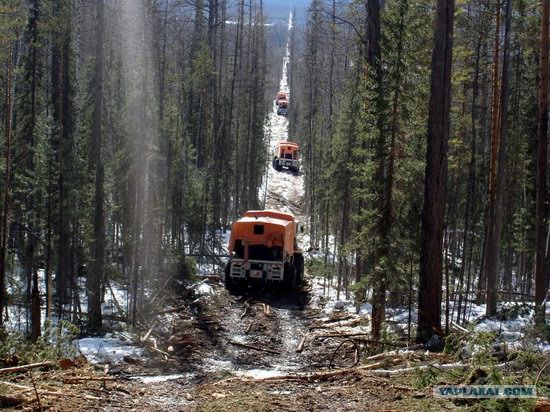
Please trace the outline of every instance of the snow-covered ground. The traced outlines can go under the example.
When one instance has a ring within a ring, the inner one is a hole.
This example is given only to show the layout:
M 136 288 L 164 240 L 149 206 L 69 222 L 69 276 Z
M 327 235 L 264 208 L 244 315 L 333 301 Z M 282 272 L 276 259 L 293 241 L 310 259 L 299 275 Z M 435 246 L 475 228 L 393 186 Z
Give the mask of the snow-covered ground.
M 265 209 L 274 209 L 294 214 L 300 222 L 304 220 L 302 205 L 304 190 L 304 182 L 303 173 L 294 174 L 287 170 L 278 172 L 273 169 L 270 162 L 264 177 L 265 185 L 260 190 L 260 199 L 265 198 Z M 266 134 L 269 138 L 269 145 L 272 155 L 275 155 L 278 143 L 282 141 L 293 141 L 293 137 L 288 134 L 289 125 L 287 117 L 278 115 L 275 100 L 266 125 Z M 283 58 L 282 65 L 282 74 L 279 87 L 279 90 L 288 93 L 290 105 L 292 105 L 292 98 L 290 92 L 288 81 L 288 71 L 290 59 L 290 49 L 287 43 L 286 54 Z M 289 20 L 289 31 L 292 26 L 292 14 Z
M 90 362 L 94 363 L 115 365 L 123 362 L 125 358 L 140 358 L 143 353 L 142 349 L 114 337 L 113 335 L 108 334 L 103 337 L 91 337 L 79 339 L 74 342 L 81 354 L 83 354 Z

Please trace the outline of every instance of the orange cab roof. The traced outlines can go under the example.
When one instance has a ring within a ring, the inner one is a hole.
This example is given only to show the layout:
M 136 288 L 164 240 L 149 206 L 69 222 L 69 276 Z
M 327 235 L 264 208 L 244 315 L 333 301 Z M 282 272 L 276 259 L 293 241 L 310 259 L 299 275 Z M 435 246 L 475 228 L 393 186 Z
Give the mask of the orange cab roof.
M 294 254 L 294 238 L 296 231 L 296 227 L 293 215 L 273 210 L 265 210 L 261 211 L 250 211 L 246 212 L 244 217 L 234 222 L 232 226 L 231 236 L 228 247 L 231 254 L 233 252 L 234 244 L 236 239 L 242 239 L 249 245 L 260 244 L 264 244 L 269 247 L 270 244 L 280 244 L 288 254 Z M 255 224 L 263 224 L 264 230 L 262 234 L 254 234 L 254 228 Z
M 279 147 L 284 146 L 288 146 L 293 148 L 294 149 L 298 149 L 299 151 L 299 145 L 296 143 L 291 142 L 287 141 L 282 141 L 278 143 L 278 145 Z
M 294 221 L 295 219 L 292 214 L 279 211 L 275 210 L 251 210 L 244 213 L 244 217 L 269 217 L 283 220 Z

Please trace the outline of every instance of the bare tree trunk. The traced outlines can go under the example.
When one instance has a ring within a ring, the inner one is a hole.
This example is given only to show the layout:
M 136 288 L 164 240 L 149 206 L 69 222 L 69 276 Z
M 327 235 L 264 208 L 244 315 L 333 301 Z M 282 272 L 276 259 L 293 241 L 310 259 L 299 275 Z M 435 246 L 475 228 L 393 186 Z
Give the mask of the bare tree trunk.
M 11 43 L 8 46 L 6 86 L 5 101 L 5 137 L 4 146 L 5 162 L 4 185 L 4 199 L 2 213 L 2 221 L 0 241 L 0 327 L 3 326 L 3 315 L 6 302 L 6 258 L 9 218 L 11 203 L 11 153 L 12 123 L 12 98 L 13 76 L 13 47 Z
M 548 137 L 548 72 L 549 56 L 548 58 L 550 0 L 542 0 L 540 42 L 539 83 L 537 154 L 536 195 L 536 251 L 535 274 L 535 317 L 536 323 L 541 324 L 545 322 L 545 300 L 548 287 L 546 261 L 546 229 L 547 207 L 546 203 L 547 193 L 547 175 Z
M 504 184 L 505 180 L 505 167 L 507 147 L 507 116 L 509 96 L 509 76 L 510 44 L 510 37 L 512 13 L 511 0 L 507 0 L 506 7 L 505 37 L 504 42 L 502 75 L 500 95 L 499 143 L 498 152 L 498 165 L 495 186 L 494 207 L 489 209 L 488 213 L 487 236 L 485 258 L 485 270 L 487 281 L 487 303 L 486 312 L 487 316 L 492 316 L 496 314 L 497 304 L 497 297 L 499 274 L 499 263 L 501 239 L 502 225 Z
M 102 125 L 103 95 L 104 37 L 104 0 L 97 0 L 97 23 L 96 34 L 94 94 L 93 143 L 91 157 L 92 163 L 95 167 L 95 185 L 93 231 L 94 238 L 92 255 L 93 259 L 89 282 L 89 302 L 90 326 L 92 330 L 99 330 L 102 325 L 101 300 L 101 282 L 103 277 L 104 263 L 104 190 L 103 184 L 104 180 L 104 169 L 102 159 Z
M 427 342 L 434 334 L 441 335 L 442 263 L 442 246 L 444 223 L 447 171 L 448 142 L 450 130 L 449 122 L 451 83 L 452 51 L 454 16 L 454 0 L 438 0 L 436 6 L 436 17 L 432 58 L 431 85 L 428 126 L 428 141 L 425 178 L 425 193 L 422 217 L 420 273 L 417 337 L 417 342 Z
M 489 197 L 487 209 L 487 217 L 494 210 L 495 196 L 495 187 L 497 168 L 499 129 L 500 125 L 499 121 L 500 115 L 499 83 L 500 69 L 500 19 L 501 15 L 500 6 L 500 0 L 496 0 L 496 15 L 494 47 L 493 74 L 492 118 L 491 119 L 491 141 L 490 162 L 489 181 L 488 183 Z M 485 302 L 486 296 L 484 292 L 486 286 L 487 278 L 486 267 L 482 263 L 479 279 L 477 301 L 478 304 Z M 485 262 L 487 252 L 489 237 L 489 218 L 487 218 L 485 229 L 485 233 L 483 247 L 483 262 Z
M 479 90 L 481 47 L 483 39 L 485 22 L 485 18 L 483 17 L 480 24 L 480 34 L 477 40 L 475 64 L 474 75 L 472 87 L 471 128 L 470 156 L 467 194 L 467 198 L 465 207 L 464 224 L 464 234 L 462 256 L 462 263 L 460 272 L 459 289 L 459 297 L 457 311 L 457 323 L 461 323 L 462 305 L 466 306 L 468 298 L 470 275 L 470 270 L 468 270 L 468 279 L 466 287 L 466 294 L 463 294 L 463 287 L 467 258 L 471 258 L 471 251 L 470 242 L 472 246 L 476 239 L 473 235 L 473 222 L 470 221 L 475 217 L 476 207 L 476 173 L 477 145 L 478 131 L 477 127 L 478 111 L 478 105 L 477 101 Z M 470 246 L 470 254 L 468 257 L 467 252 Z M 482 12 L 485 17 L 484 8 Z

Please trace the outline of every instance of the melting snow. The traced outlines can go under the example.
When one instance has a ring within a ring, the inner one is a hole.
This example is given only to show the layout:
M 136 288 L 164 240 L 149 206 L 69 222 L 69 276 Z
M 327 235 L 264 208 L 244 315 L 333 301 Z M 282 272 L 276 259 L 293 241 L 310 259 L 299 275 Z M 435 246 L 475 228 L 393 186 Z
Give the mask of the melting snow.
M 196 293 L 200 295 L 213 295 L 214 293 L 212 286 L 204 282 L 199 282 L 201 283 L 196 284 L 195 289 Z
M 236 375 L 242 377 L 246 377 L 255 379 L 259 379 L 275 377 L 282 376 L 287 373 L 280 370 L 274 370 L 252 369 L 250 370 L 240 371 L 236 372 Z
M 74 342 L 84 356 L 92 363 L 100 363 L 119 364 L 124 361 L 124 356 L 128 356 L 133 358 L 140 357 L 143 353 L 142 349 L 124 342 L 118 339 L 110 337 L 110 335 L 106 335 L 105 337 L 93 337 L 79 339 Z
M 171 375 L 161 375 L 149 376 L 137 377 L 136 379 L 142 382 L 147 384 L 154 383 L 159 383 L 174 380 L 185 378 L 189 378 L 193 376 L 190 374 L 173 374 Z

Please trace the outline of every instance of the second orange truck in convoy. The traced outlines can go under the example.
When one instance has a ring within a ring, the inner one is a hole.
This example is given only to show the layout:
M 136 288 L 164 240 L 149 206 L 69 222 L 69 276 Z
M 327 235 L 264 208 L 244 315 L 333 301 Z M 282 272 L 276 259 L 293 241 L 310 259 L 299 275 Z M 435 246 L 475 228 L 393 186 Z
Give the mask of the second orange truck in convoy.
M 228 247 L 230 258 L 225 270 L 225 284 L 228 290 L 244 284 L 259 285 L 257 284 L 280 284 L 294 290 L 303 283 L 304 261 L 302 252 L 298 247 L 296 236 L 298 229 L 298 223 L 292 214 L 271 210 L 257 210 L 255 211 L 247 211 L 242 218 L 233 223 Z
M 283 168 L 286 168 L 292 172 L 298 173 L 300 168 L 300 146 L 296 143 L 285 141 L 283 141 L 278 143 L 275 156 L 272 161 L 273 168 L 277 171 L 282 171 Z

